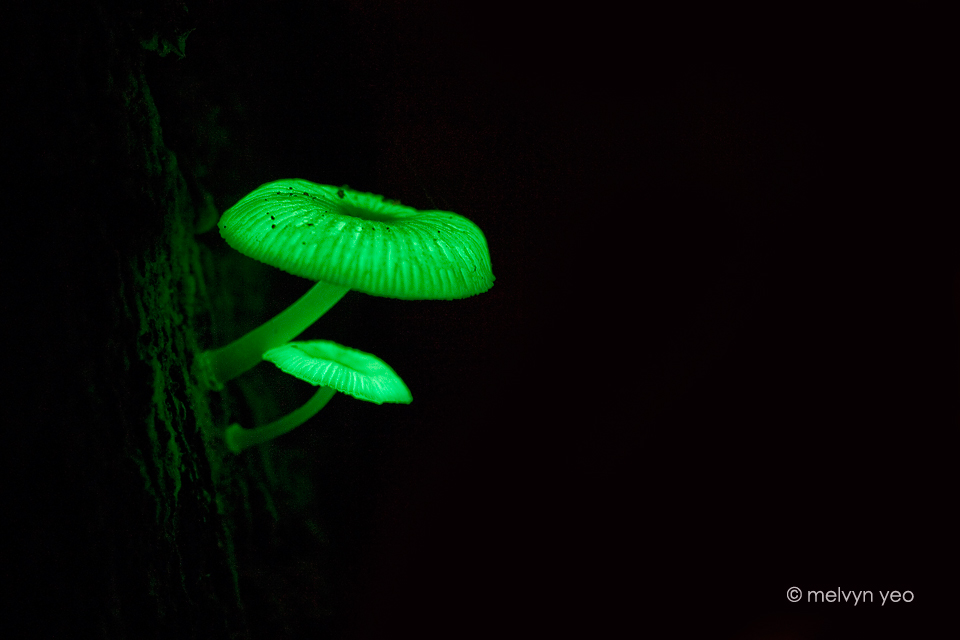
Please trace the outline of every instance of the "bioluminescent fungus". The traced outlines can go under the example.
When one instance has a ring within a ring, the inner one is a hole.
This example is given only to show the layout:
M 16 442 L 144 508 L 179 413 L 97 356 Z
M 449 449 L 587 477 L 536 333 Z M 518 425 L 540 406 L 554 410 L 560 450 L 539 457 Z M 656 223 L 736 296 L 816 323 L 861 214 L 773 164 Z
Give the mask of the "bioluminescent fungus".
M 461 299 L 487 291 L 494 283 L 487 243 L 481 230 L 469 220 L 453 212 L 417 210 L 373 194 L 296 179 L 285 179 L 261 185 L 224 213 L 219 223 L 220 233 L 230 246 L 247 256 L 317 283 L 299 300 L 266 323 L 224 347 L 201 354 L 198 364 L 203 384 L 215 389 L 260 362 L 264 353 L 295 338 L 352 289 L 372 295 L 403 299 Z
M 409 390 L 401 378 L 382 360 L 376 356 L 329 341 L 315 340 L 302 342 L 292 342 L 273 349 L 264 354 L 263 359 L 273 363 L 284 372 L 317 386 L 329 386 L 358 399 L 379 404 L 387 402 L 408 404 L 413 400 Z
M 226 444 L 232 452 L 237 453 L 248 447 L 266 442 L 299 426 L 323 408 L 336 391 L 351 395 L 359 399 L 380 404 L 385 402 L 411 403 L 412 397 L 404 382 L 385 362 L 373 355 L 328 341 L 291 342 L 264 353 L 264 360 L 271 361 L 284 372 L 321 387 L 306 404 L 290 414 L 267 425 L 251 429 L 244 429 L 238 424 L 232 424 L 225 433 Z

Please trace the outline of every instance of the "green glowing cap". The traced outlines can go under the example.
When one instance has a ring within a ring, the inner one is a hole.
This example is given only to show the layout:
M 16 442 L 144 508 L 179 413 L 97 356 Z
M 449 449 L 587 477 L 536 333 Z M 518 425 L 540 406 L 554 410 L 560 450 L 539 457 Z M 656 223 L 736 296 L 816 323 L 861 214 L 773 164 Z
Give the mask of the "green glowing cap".
M 268 351 L 263 355 L 263 359 L 272 362 L 284 372 L 315 385 L 330 387 L 359 399 L 380 404 L 386 402 L 409 403 L 413 400 L 410 392 L 400 377 L 384 362 L 376 356 L 328 341 L 292 342 Z
M 487 291 L 494 282 L 486 240 L 480 229 L 469 220 L 455 213 L 440 211 L 420 211 L 377 195 L 295 179 L 286 179 L 265 184 L 248 194 L 223 214 L 219 224 L 221 234 L 231 247 L 250 257 L 293 274 L 316 281 L 326 281 L 373 295 L 404 299 L 449 299 L 464 298 Z

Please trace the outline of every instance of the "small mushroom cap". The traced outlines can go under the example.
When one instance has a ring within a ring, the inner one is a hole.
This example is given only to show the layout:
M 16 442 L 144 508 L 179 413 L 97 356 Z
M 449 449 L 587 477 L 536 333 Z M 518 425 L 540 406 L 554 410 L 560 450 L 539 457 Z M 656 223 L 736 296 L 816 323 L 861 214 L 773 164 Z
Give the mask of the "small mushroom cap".
M 221 234 L 231 247 L 245 255 L 293 274 L 316 281 L 326 281 L 373 295 L 404 299 L 454 299 L 467 297 L 487 291 L 494 282 L 487 243 L 482 231 L 469 220 L 457 214 L 443 211 L 420 211 L 373 194 L 296 179 L 285 179 L 261 185 L 224 213 L 219 223 Z
M 330 341 L 292 342 L 267 351 L 262 358 L 271 362 L 287 373 L 317 386 L 327 386 L 360 399 L 378 404 L 386 402 L 409 403 L 413 400 L 410 392 L 400 377 L 384 362 L 374 355 L 340 345 Z

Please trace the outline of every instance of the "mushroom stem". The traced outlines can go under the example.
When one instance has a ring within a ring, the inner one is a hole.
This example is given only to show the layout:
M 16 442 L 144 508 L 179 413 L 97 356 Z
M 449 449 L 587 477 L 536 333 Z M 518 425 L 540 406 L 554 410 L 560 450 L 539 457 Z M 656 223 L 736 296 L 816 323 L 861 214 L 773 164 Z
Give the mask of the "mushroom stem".
M 262 356 L 266 351 L 284 344 L 295 338 L 323 315 L 347 293 L 348 287 L 320 281 L 292 305 L 262 325 L 238 339 L 221 348 L 200 354 L 199 371 L 201 382 L 211 389 L 221 389 L 224 383 L 250 369 L 262 360 Z
M 236 454 L 249 447 L 264 443 L 288 432 L 299 426 L 312 417 L 323 408 L 337 391 L 331 387 L 320 387 L 310 400 L 298 409 L 283 417 L 266 425 L 252 429 L 245 429 L 235 423 L 230 425 L 225 432 L 225 438 L 228 449 Z

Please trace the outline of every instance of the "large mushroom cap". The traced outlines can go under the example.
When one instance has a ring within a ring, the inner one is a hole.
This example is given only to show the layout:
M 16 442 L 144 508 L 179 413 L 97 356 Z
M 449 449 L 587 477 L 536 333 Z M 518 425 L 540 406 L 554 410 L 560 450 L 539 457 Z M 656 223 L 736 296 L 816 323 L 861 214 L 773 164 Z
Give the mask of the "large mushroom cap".
M 262 358 L 273 363 L 285 372 L 315 385 L 330 387 L 359 399 L 380 404 L 384 402 L 409 403 L 413 400 L 410 392 L 400 377 L 384 362 L 374 355 L 346 347 L 330 341 L 317 340 L 302 342 L 293 342 L 267 351 Z
M 487 245 L 482 231 L 469 220 L 455 213 L 440 211 L 420 211 L 373 194 L 296 179 L 286 179 L 265 184 L 248 194 L 224 213 L 219 223 L 221 234 L 231 247 L 248 256 L 293 274 L 317 281 L 326 281 L 373 295 L 404 299 L 452 299 L 468 297 L 488 290 L 494 282 Z

